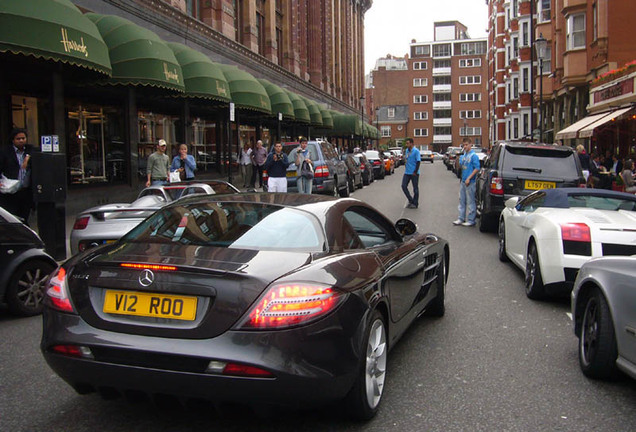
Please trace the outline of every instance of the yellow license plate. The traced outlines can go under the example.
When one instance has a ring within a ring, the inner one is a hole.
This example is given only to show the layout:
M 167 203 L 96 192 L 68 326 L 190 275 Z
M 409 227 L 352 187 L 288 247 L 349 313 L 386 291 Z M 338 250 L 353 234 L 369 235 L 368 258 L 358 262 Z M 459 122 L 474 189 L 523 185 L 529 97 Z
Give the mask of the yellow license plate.
M 534 190 L 547 189 L 551 189 L 556 187 L 556 184 L 553 182 L 536 181 L 532 180 L 525 180 L 525 189 Z
M 286 177 L 289 177 L 293 178 L 297 177 L 297 175 L 295 171 L 288 171 L 286 175 L 288 176 Z
M 197 303 L 197 298 L 189 296 L 180 296 L 141 292 L 125 291 L 106 290 L 103 311 L 107 313 L 139 316 L 165 318 L 191 321 L 195 319 Z

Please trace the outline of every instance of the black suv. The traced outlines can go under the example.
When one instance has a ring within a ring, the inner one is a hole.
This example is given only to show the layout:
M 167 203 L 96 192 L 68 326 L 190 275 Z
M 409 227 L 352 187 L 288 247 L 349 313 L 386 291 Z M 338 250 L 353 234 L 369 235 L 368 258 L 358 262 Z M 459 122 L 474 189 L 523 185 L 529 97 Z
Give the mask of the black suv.
M 480 218 L 479 225 L 480 231 L 492 231 L 496 229 L 499 216 L 504 207 L 505 200 L 515 196 L 525 196 L 536 190 L 559 187 L 578 187 L 585 184 L 585 179 L 576 152 L 571 147 L 548 144 L 540 144 L 532 142 L 499 142 L 493 146 L 490 154 L 486 159 L 477 180 L 476 191 L 477 214 Z

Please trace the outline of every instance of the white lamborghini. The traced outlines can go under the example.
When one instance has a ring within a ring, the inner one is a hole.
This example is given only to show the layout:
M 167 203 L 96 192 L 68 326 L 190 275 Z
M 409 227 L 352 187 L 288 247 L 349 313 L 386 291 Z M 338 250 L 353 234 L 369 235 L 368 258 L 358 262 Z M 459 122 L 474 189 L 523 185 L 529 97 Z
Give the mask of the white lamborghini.
M 499 260 L 511 261 L 525 272 L 525 287 L 527 296 L 532 299 L 540 299 L 546 296 L 546 289 L 563 287 L 571 289 L 581 266 L 592 257 L 611 256 L 627 256 L 636 254 L 636 195 L 599 189 L 573 188 L 542 189 L 524 198 L 515 197 L 508 199 L 499 219 Z

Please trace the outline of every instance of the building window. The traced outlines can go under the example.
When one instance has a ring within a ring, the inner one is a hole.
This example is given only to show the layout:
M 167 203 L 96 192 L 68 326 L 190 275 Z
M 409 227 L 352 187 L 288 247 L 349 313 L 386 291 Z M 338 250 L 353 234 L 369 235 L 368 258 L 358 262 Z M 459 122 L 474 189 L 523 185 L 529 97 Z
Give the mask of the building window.
M 422 45 L 418 46 L 414 46 L 414 54 L 420 56 L 426 56 L 430 55 L 430 45 Z
M 486 54 L 487 48 L 487 42 L 483 41 L 484 42 L 479 42 L 461 43 L 461 55 L 475 55 Z
M 460 96 L 460 102 L 472 102 L 481 101 L 481 93 L 461 93 Z
M 433 113 L 433 118 L 436 119 L 451 119 L 452 117 L 452 111 L 449 109 L 445 110 L 434 110 Z
M 580 48 L 585 48 L 586 25 L 585 20 L 585 13 L 571 15 L 567 17 L 567 33 L 566 37 L 567 45 L 567 50 L 579 49 Z
M 482 128 L 480 127 L 464 127 L 460 128 L 460 136 L 480 136 L 482 132 L 481 133 Z
M 426 61 L 422 61 L 420 62 L 414 62 L 413 65 L 413 69 L 416 70 L 426 70 L 427 68 L 427 63 Z
M 391 126 L 381 126 L 381 131 L 382 137 L 391 137 Z
M 474 76 L 460 76 L 460 85 L 464 85 L 481 84 L 481 77 L 480 75 L 476 75 Z
M 518 36 L 517 38 L 516 36 L 512 38 L 513 57 L 515 59 L 519 58 L 519 49 Z
M 592 7 L 593 23 L 593 39 L 595 42 L 598 38 L 598 10 L 597 3 L 595 2 Z
M 283 8 L 282 10 L 281 0 L 276 0 L 276 44 L 278 65 L 283 66 L 284 57 L 283 36 Z
M 451 127 L 441 126 L 439 127 L 434 127 L 434 135 L 451 135 L 452 133 L 452 129 Z
M 518 15 L 518 0 L 512 0 L 512 15 L 513 17 L 517 17 Z
M 514 77 L 512 81 L 512 96 L 511 94 L 512 99 L 518 99 L 519 97 L 519 81 L 518 77 Z
M 459 119 L 470 119 L 481 118 L 481 110 L 462 110 L 464 111 L 460 111 Z
M 542 72 L 543 70 L 543 75 L 548 75 L 550 74 L 552 69 L 551 62 L 551 47 L 549 44 L 546 46 L 545 53 L 545 58 L 543 61 L 543 67 Z
M 452 101 L 452 97 L 451 93 L 436 93 L 432 96 L 434 97 L 434 102 L 443 102 L 448 101 L 448 102 Z
M 451 76 L 437 76 L 433 78 L 434 82 L 433 84 L 436 85 L 448 85 L 452 84 L 452 81 Z
M 388 107 L 387 112 L 387 117 L 390 118 L 394 118 L 395 116 L 395 107 Z
M 451 56 L 451 45 L 449 44 L 436 44 L 438 45 L 433 45 L 433 57 L 447 57 Z
M 459 64 L 460 68 L 479 67 L 481 66 L 481 59 L 479 58 L 475 58 L 471 59 L 460 59 Z
M 529 87 L 530 77 L 529 79 L 530 72 L 529 68 L 525 67 L 521 69 L 522 79 L 522 87 L 521 91 L 524 93 L 528 93 L 529 91 Z
M 538 21 L 541 23 L 546 22 L 551 20 L 551 0 L 541 0 L 538 2 L 539 8 L 539 12 L 538 10 L 539 17 Z
M 234 18 L 235 40 L 241 44 L 243 42 L 242 27 L 243 29 L 242 6 L 242 0 L 233 0 L 234 14 Z
M 427 137 L 428 135 L 428 129 L 426 128 L 415 128 L 414 131 L 414 136 L 417 137 Z
M 413 87 L 425 87 L 428 85 L 428 81 L 427 78 L 414 78 L 413 81 Z
M 426 112 L 414 112 L 414 120 L 428 120 L 428 112 L 424 111 Z
M 186 0 L 186 13 L 190 16 L 196 19 L 200 19 L 201 18 L 200 9 L 200 1 L 198 0 Z
M 519 120 L 518 118 L 514 118 L 513 121 L 513 139 L 518 139 L 519 137 Z
M 523 124 L 523 135 L 524 137 L 528 137 L 529 135 L 529 115 L 528 113 L 524 113 L 522 116 Z
M 423 104 L 428 102 L 428 96 L 426 95 L 414 95 L 413 99 L 413 103 L 416 104 Z
M 529 33 L 530 35 L 529 28 L 529 23 L 525 21 L 522 24 L 522 46 L 526 47 L 530 45 L 529 42 Z

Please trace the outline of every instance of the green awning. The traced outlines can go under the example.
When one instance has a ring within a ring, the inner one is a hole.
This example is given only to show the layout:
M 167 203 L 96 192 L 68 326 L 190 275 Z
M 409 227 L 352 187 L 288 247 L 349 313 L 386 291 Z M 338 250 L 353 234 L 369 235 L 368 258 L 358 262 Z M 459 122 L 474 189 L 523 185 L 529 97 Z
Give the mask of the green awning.
M 217 100 L 224 102 L 230 102 L 230 88 L 221 69 L 205 55 L 191 48 L 179 43 L 168 42 L 167 44 L 173 52 L 182 70 L 186 96 Z
M 302 123 L 311 123 L 311 118 L 308 109 L 303 99 L 297 94 L 286 89 L 284 89 L 288 95 L 292 103 L 294 108 L 295 120 Z
M 230 87 L 231 98 L 237 108 L 256 111 L 271 114 L 271 105 L 268 94 L 263 86 L 249 73 L 238 68 L 238 67 L 225 64 L 218 64 L 224 75 Z
M 90 13 L 85 15 L 94 22 L 108 47 L 110 59 L 113 71 L 112 78 L 106 83 L 115 84 L 151 86 L 183 92 L 185 90 L 181 68 L 176 59 L 172 50 L 153 32 L 137 25 L 126 19 L 116 16 Z
M 323 128 L 326 129 L 333 129 L 334 125 L 333 124 L 333 118 L 331 113 L 328 109 L 320 108 L 321 113 L 323 122 Z
M 95 25 L 69 0 L 0 0 L 0 52 L 8 52 L 72 64 L 81 67 L 97 71 L 110 76 L 112 71 L 107 47 Z
M 307 98 L 301 96 L 306 105 L 309 112 L 311 121 L 311 125 L 317 127 L 323 127 L 323 122 L 321 112 L 319 107 L 314 101 Z
M 293 105 L 287 93 L 280 87 L 264 79 L 257 79 L 263 86 L 268 94 L 270 100 L 272 112 L 274 116 L 278 117 L 278 113 L 281 113 L 284 120 L 294 120 L 295 117 Z
M 360 137 L 362 130 L 362 124 L 359 116 L 353 115 L 338 114 L 333 116 L 334 127 L 335 131 L 342 136 L 356 135 Z

